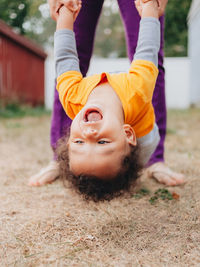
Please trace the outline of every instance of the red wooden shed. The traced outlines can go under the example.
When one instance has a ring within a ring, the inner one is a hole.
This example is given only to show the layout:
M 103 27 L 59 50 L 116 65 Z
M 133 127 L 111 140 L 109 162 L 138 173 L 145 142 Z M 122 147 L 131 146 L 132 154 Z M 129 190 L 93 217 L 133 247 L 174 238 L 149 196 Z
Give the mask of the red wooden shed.
M 20 35 L 13 32 L 12 28 L 0 20 L 0 99 L 7 102 L 12 101 L 34 105 L 43 104 L 44 102 L 44 65 L 45 59 L 47 55 L 40 47 L 26 38 Z

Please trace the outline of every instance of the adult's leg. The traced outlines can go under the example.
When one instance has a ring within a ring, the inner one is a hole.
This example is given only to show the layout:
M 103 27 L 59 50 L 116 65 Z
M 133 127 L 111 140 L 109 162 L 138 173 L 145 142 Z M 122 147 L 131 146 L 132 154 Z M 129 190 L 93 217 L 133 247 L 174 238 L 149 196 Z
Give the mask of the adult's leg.
M 101 11 L 104 0 L 82 0 L 82 7 L 80 12 L 75 22 L 74 26 L 74 30 L 76 39 L 77 49 L 78 54 L 80 63 L 80 68 L 84 77 L 88 70 L 91 57 L 93 49 L 94 39 L 96 27 Z M 54 102 L 52 115 L 51 130 L 51 146 L 55 150 L 57 141 L 64 135 L 69 128 L 71 124 L 71 120 L 66 114 L 60 102 L 57 90 L 55 88 Z
M 161 41 L 160 48 L 158 56 L 158 66 L 159 72 L 154 92 L 152 101 L 154 108 L 156 120 L 157 125 L 158 125 L 160 137 L 160 141 L 155 151 L 152 155 L 149 161 L 149 165 L 155 164 L 157 162 L 164 162 L 164 145 L 166 134 L 166 130 L 167 112 L 166 108 L 165 89 L 165 70 L 163 65 L 164 51 L 163 53 L 164 45 L 164 18 L 163 15 L 160 19 L 161 27 Z
M 173 185 L 178 184 L 183 182 L 183 175 L 174 172 L 169 169 L 169 167 L 164 164 L 164 144 L 166 133 L 166 119 L 167 115 L 166 111 L 165 90 L 165 71 L 163 65 L 163 59 L 164 55 L 163 51 L 164 43 L 164 17 L 160 17 L 161 29 L 161 41 L 160 48 L 158 56 L 158 66 L 159 72 L 152 100 L 155 112 L 156 122 L 158 126 L 159 130 L 160 137 L 160 141 L 155 151 L 152 155 L 147 166 L 151 166 L 148 171 L 149 176 L 154 176 L 158 180 L 163 183 Z M 118 0 L 118 2 L 123 22 L 125 27 L 125 31 L 129 58 L 131 62 L 133 58 L 137 44 L 138 35 L 140 18 L 134 4 L 132 0 Z

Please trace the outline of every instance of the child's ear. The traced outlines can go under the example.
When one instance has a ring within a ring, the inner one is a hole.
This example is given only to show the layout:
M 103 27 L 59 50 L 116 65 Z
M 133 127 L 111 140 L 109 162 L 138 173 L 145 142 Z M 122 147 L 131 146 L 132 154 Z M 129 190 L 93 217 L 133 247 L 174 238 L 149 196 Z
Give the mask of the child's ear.
M 132 127 L 128 124 L 124 124 L 123 127 L 127 140 L 130 145 L 136 146 L 137 142 L 136 139 L 136 135 Z

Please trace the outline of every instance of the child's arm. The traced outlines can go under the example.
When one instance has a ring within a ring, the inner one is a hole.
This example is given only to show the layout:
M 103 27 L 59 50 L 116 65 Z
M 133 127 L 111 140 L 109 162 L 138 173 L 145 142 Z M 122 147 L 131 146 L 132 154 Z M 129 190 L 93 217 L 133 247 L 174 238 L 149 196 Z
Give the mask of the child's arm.
M 73 104 L 71 103 L 77 102 L 77 98 L 81 96 L 78 94 L 80 82 L 84 79 L 80 71 L 79 62 L 76 46 L 75 35 L 72 29 L 75 20 L 81 7 L 81 0 L 65 0 L 65 2 L 72 3 L 76 2 L 79 8 L 74 10 L 76 11 L 72 11 L 71 7 L 61 6 L 58 11 L 57 26 L 57 30 L 54 35 L 54 54 L 56 71 L 57 83 L 57 89 L 59 94 L 59 98 L 62 105 L 65 111 L 72 120 L 77 112 L 77 110 L 79 105 Z
M 68 1 L 69 5 L 68 7 L 64 6 L 61 6 L 59 10 L 59 14 L 57 20 L 57 31 L 55 32 L 54 39 L 54 51 L 56 71 L 56 75 L 57 77 L 64 73 L 68 71 L 76 71 L 80 72 L 78 54 L 77 54 L 75 38 L 73 30 L 73 24 L 80 10 L 81 6 L 81 1 L 77 0 L 70 0 Z M 73 8 L 74 7 L 74 12 L 73 10 L 72 12 Z M 74 5 L 73 7 L 72 5 L 73 3 Z
M 158 2 L 157 0 L 149 0 L 148 2 L 144 3 L 145 0 L 139 0 L 135 3 L 141 17 L 139 35 L 138 42 L 135 55 L 133 64 L 130 70 L 134 75 L 138 85 L 137 91 L 144 101 L 146 107 L 150 106 L 151 101 L 157 77 L 158 72 L 155 67 L 158 63 L 158 55 L 160 44 L 160 24 L 158 18 L 160 14 Z M 137 139 L 138 143 L 140 146 L 140 161 L 143 166 L 147 163 L 150 157 L 156 148 L 159 142 L 160 137 L 159 136 L 158 128 L 154 122 L 153 129 L 147 134 Z M 144 123 L 146 115 L 148 119 L 148 110 L 141 122 Z
M 136 6 L 141 16 L 140 26 L 139 33 L 138 41 L 135 55 L 134 56 L 134 60 L 145 60 L 153 62 L 157 67 L 158 64 L 158 54 L 160 46 L 160 24 L 158 19 L 159 15 L 159 9 L 157 0 L 151 0 L 145 3 L 144 4 L 142 0 L 137 0 L 136 2 Z

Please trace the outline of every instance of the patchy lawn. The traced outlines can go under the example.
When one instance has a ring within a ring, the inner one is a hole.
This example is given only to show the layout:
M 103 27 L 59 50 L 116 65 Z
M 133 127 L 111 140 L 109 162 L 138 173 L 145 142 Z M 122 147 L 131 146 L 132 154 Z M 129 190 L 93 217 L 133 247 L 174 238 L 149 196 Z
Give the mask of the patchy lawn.
M 174 187 L 166 187 L 150 179 L 143 177 L 139 181 L 138 186 L 132 196 L 126 195 L 111 201 L 97 204 L 84 201 L 69 188 L 64 188 L 62 182 L 58 180 L 54 183 L 40 188 L 32 188 L 27 186 L 28 178 L 48 163 L 52 156 L 49 141 L 50 115 L 44 115 L 37 117 L 27 117 L 11 119 L 0 119 L 0 241 L 0 266 L 30 267 L 51 266 L 111 266 L 115 267 L 128 266 L 200 266 L 200 163 L 200 110 L 196 109 L 185 111 L 170 111 L 168 118 L 168 133 L 166 143 L 166 161 L 172 168 L 185 174 L 187 182 L 184 186 Z

